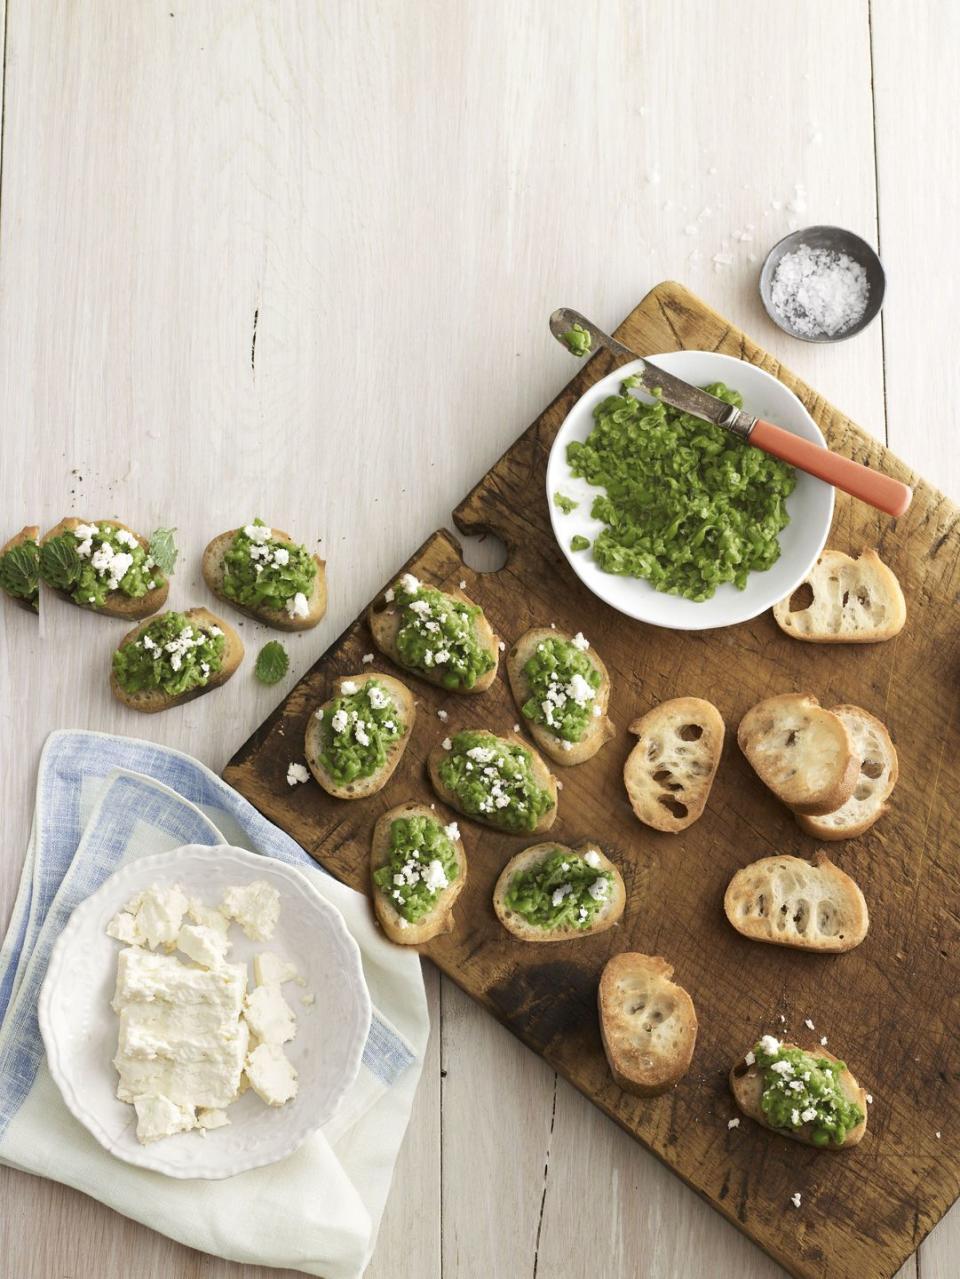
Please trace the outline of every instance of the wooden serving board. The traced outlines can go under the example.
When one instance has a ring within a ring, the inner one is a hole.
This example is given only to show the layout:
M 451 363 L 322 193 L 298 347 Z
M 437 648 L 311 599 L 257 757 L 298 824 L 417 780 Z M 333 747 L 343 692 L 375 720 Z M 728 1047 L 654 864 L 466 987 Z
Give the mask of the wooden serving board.
M 616 331 L 619 339 L 642 354 L 689 348 L 723 351 L 769 370 L 798 394 L 836 450 L 915 484 L 915 502 L 896 522 L 839 494 L 830 545 L 851 552 L 875 546 L 901 579 L 910 614 L 897 640 L 874 646 L 813 646 L 784 637 L 768 614 L 734 629 L 680 634 L 635 623 L 593 598 L 570 572 L 552 536 L 544 489 L 545 464 L 553 437 L 576 398 L 613 366 L 605 353 L 597 354 L 458 506 L 453 517 L 464 533 L 494 532 L 508 547 L 507 563 L 498 573 L 475 574 L 463 565 L 455 538 L 437 531 L 403 567 L 445 590 L 461 581 L 508 643 L 533 624 L 584 632 L 610 668 L 617 735 L 594 759 L 577 768 L 555 770 L 564 782 L 552 837 L 570 845 L 594 837 L 623 870 L 628 902 L 621 925 L 600 935 L 555 945 L 526 945 L 505 934 L 491 908 L 492 887 L 506 860 L 534 839 L 508 836 L 462 821 L 470 877 L 455 909 L 456 929 L 422 948 L 439 967 L 795 1276 L 891 1277 L 960 1193 L 960 950 L 960 729 L 956 715 L 960 658 L 955 612 L 960 584 L 960 511 L 723 318 L 675 283 L 656 287 Z M 724 888 L 738 867 L 773 852 L 810 856 L 817 847 L 751 772 L 736 746 L 736 725 L 745 711 L 765 695 L 810 690 L 827 706 L 847 701 L 864 706 L 888 723 L 900 753 L 900 778 L 889 813 L 862 839 L 831 845 L 831 856 L 863 886 L 872 918 L 867 941 L 846 956 L 821 956 L 748 942 L 729 927 L 721 910 Z M 224 777 L 340 879 L 367 892 L 369 836 L 379 814 L 407 798 L 432 799 L 423 761 L 432 745 L 463 727 L 509 728 L 519 719 L 504 677 L 481 697 L 448 695 L 411 677 L 420 708 L 413 739 L 394 777 L 379 796 L 353 803 L 332 800 L 315 785 L 288 787 L 287 765 L 303 758 L 303 729 L 337 676 L 356 672 L 373 644 L 362 616 L 338 639 L 231 761 Z M 763 1130 L 747 1119 L 730 1131 L 729 1066 L 766 1030 L 815 1047 L 824 1033 L 874 1098 L 867 1137 L 851 1152 L 821 1153 Z M 648 1101 L 629 1096 L 612 1083 L 602 1052 L 596 1010 L 596 981 L 607 958 L 624 949 L 663 954 L 696 1003 L 700 1027 L 693 1067 L 674 1092 Z M 621 767 L 632 743 L 625 726 L 660 700 L 679 695 L 705 696 L 718 706 L 729 730 L 721 764 L 705 816 L 683 835 L 660 835 L 637 823 L 625 799 Z

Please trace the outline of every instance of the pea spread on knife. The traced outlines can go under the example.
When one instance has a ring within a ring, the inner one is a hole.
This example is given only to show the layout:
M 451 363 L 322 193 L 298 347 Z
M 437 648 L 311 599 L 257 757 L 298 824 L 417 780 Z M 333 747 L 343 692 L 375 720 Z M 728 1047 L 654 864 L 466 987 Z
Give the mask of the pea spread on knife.
M 450 751 L 439 765 L 439 776 L 444 785 L 455 793 L 464 812 L 507 830 L 530 831 L 536 827 L 541 816 L 555 806 L 552 797 L 538 785 L 533 773 L 531 752 L 522 746 L 480 731 L 462 731 L 450 741 Z
M 754 1048 L 756 1063 L 762 1073 L 763 1087 L 760 1107 L 771 1126 L 796 1131 L 808 1124 L 813 1126 L 809 1139 L 817 1146 L 842 1145 L 847 1134 L 863 1121 L 864 1115 L 859 1106 L 847 1099 L 838 1082 L 846 1068 L 844 1063 L 780 1044 L 773 1036 L 764 1036 Z
M 459 830 L 455 822 L 444 827 L 436 820 L 417 815 L 395 819 L 391 824 L 388 861 L 374 872 L 374 882 L 390 899 L 397 912 L 409 923 L 415 923 L 432 909 L 439 893 L 459 876 L 459 868 L 454 841 L 459 839 Z
M 602 869 L 599 856 L 593 849 L 581 855 L 562 848 L 556 848 L 535 865 L 519 871 L 511 878 L 504 901 L 508 909 L 520 915 L 531 925 L 551 930 L 567 926 L 582 929 L 589 928 L 597 914 L 609 898 L 613 877 L 610 872 Z
M 572 473 L 605 490 L 594 499 L 590 514 L 606 525 L 593 542 L 593 555 L 602 571 L 644 579 L 658 590 L 699 602 L 711 598 L 719 585 L 729 582 L 743 590 L 750 573 L 770 568 L 780 556 L 779 534 L 789 521 L 785 503 L 797 483 L 794 469 L 759 449 L 749 447 L 723 429 L 676 410 L 658 400 L 648 405 L 630 394 L 609 396 L 594 408 L 595 427 L 585 441 L 571 441 L 566 450 Z M 719 383 L 705 388 L 709 393 L 740 407 L 740 394 Z M 637 380 L 627 378 L 624 390 Z
M 347 679 L 341 683 L 339 695 L 318 713 L 321 720 L 323 749 L 319 757 L 321 763 L 337 783 L 344 784 L 371 776 L 385 764 L 389 747 L 403 735 L 405 726 L 393 699 L 381 682 L 371 679 L 361 684 Z
M 159 690 L 171 696 L 176 696 L 206 684 L 222 667 L 226 643 L 223 631 L 215 625 L 202 625 L 180 613 L 170 612 L 153 619 L 140 633 L 136 639 L 122 645 L 113 655 L 113 671 L 119 685 L 127 694 Z

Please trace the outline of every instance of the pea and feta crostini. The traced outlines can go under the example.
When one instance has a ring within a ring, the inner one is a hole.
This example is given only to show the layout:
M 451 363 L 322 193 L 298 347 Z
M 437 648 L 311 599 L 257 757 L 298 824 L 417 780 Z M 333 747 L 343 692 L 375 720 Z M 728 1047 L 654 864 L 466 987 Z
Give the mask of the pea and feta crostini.
M 341 677 L 336 683 L 334 695 L 311 716 L 305 733 L 305 758 L 314 778 L 333 797 L 349 800 L 365 798 L 382 789 L 396 768 L 409 742 L 416 717 L 415 701 L 409 690 L 398 679 L 376 672 Z
M 374 907 L 378 920 L 389 939 L 399 944 L 416 945 L 453 929 L 453 906 L 467 879 L 467 861 L 458 825 L 454 822 L 447 823 L 436 811 L 415 802 L 408 802 L 385 812 L 377 822 L 372 836 L 371 867 Z
M 573 636 L 550 628 L 535 628 L 526 632 L 512 647 L 507 658 L 506 669 L 512 693 L 528 730 L 540 748 L 559 766 L 573 766 L 591 758 L 616 732 L 606 713 L 611 689 L 609 675 L 603 661 L 580 632 Z
M 0 590 L 18 606 L 35 614 L 39 614 L 39 526 L 25 526 L 21 531 L 9 539 L 0 549 Z
M 527 848 L 509 861 L 496 882 L 493 899 L 494 909 L 504 928 L 521 940 L 531 942 L 563 941 L 604 931 L 621 919 L 625 904 L 625 888 L 620 872 L 595 844 L 587 842 L 575 849 L 556 843 L 543 843 Z
M 489 688 L 496 676 L 499 662 L 499 642 L 480 607 L 459 590 L 440 591 L 407 572 L 370 606 L 368 619 L 374 642 L 381 651 L 399 666 L 451 692 L 480 693 Z
M 549 829 L 557 814 L 557 783 L 539 754 L 514 734 L 499 736 L 486 729 L 476 728 L 459 732 L 452 738 L 447 738 L 428 755 L 428 769 L 432 785 L 439 799 L 465 816 L 506 833 L 527 834 Z
M 279 630 L 298 631 L 314 628 L 326 612 L 327 598 L 324 561 L 309 552 L 306 546 L 294 542 L 288 533 L 268 526 L 257 517 L 251 524 L 219 534 L 207 545 L 202 558 L 202 571 L 205 582 L 214 594 L 240 611 Z
M 820 1046 L 808 1052 L 794 1044 L 781 1042 L 771 1035 L 764 1035 L 730 1072 L 730 1086 L 734 1099 L 742 1112 L 762 1125 L 788 1138 L 820 1149 L 839 1150 L 861 1142 L 867 1127 L 867 1095 L 844 1063 Z
M 112 657 L 111 687 L 115 697 L 133 710 L 155 713 L 203 695 L 226 682 L 240 665 L 244 651 L 240 638 L 228 624 L 205 608 L 197 607 L 183 613 L 170 611 L 144 621 L 124 637 Z
M 129 619 L 148 617 L 163 608 L 170 588 L 167 577 L 151 554 L 149 541 L 113 518 L 88 521 L 68 516 L 42 537 L 39 554 L 39 573 L 41 582 L 78 606 L 113 617 Z

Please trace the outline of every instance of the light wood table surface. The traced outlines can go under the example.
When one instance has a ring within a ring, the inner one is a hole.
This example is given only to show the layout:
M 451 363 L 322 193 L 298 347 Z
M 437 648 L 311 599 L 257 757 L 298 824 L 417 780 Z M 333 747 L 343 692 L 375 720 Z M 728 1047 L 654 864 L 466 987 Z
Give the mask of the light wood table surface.
M 257 514 L 320 546 L 328 561 L 331 607 L 320 629 L 289 641 L 294 680 L 569 378 L 572 363 L 549 337 L 545 319 L 557 304 L 576 305 L 609 329 L 661 278 L 681 279 L 957 499 L 956 211 L 960 206 L 955 59 L 960 8 L 949 0 L 715 0 L 540 0 L 520 4 L 497 0 L 6 0 L 0 200 L 0 534 L 65 515 L 119 516 L 141 530 L 174 523 L 183 552 L 171 603 L 210 603 L 198 573 L 199 552 L 210 535 Z M 752 1279 L 782 1272 L 430 966 L 425 970 L 434 1034 L 369 1279 L 617 1277 Z M 2 608 L 0 923 L 11 909 L 28 832 L 38 751 L 50 730 L 71 725 L 134 734 L 177 746 L 219 769 L 285 690 L 259 688 L 248 664 L 223 691 L 157 718 L 138 718 L 109 700 L 107 658 L 123 626 L 53 602 L 42 628 L 13 608 Z M 256 1278 L 273 1273 L 196 1255 L 64 1188 L 0 1169 L 0 1272 L 5 1279 Z M 784 337 L 764 316 L 755 289 L 762 254 L 793 225 L 841 223 L 879 244 L 890 282 L 882 321 L 848 344 L 809 346 Z M 901 1273 L 931 1279 L 958 1275 L 960 1213 L 953 1211 Z M 249 621 L 241 634 L 255 652 L 262 630 Z

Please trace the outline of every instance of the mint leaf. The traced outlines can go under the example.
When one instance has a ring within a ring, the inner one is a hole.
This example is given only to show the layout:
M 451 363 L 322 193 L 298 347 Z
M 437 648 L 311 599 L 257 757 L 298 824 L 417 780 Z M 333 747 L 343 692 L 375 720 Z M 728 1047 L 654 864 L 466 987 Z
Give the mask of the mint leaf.
M 152 533 L 149 545 L 149 554 L 155 565 L 166 575 L 172 574 L 178 557 L 178 551 L 174 539 L 175 528 L 159 528 Z
M 36 608 L 39 589 L 39 549 L 35 541 L 31 540 L 13 547 L 0 558 L 0 588 L 9 595 L 29 602 Z
M 289 667 L 289 659 L 286 651 L 280 641 L 270 641 L 263 646 L 258 655 L 255 664 L 255 675 L 260 682 L 266 685 L 273 685 L 285 676 Z
M 68 591 L 74 587 L 81 575 L 81 562 L 76 547 L 76 539 L 72 533 L 65 533 L 41 545 L 39 555 L 39 576 L 44 583 L 53 588 Z

